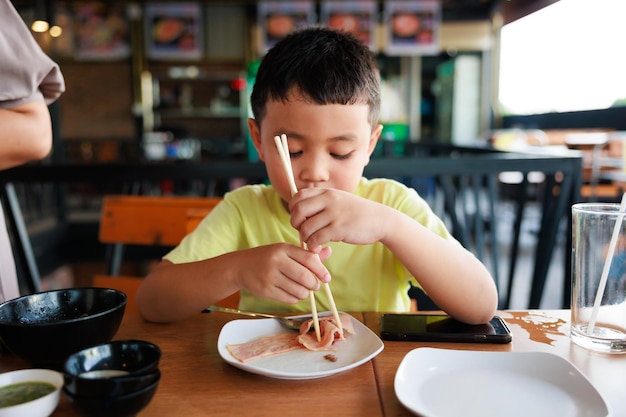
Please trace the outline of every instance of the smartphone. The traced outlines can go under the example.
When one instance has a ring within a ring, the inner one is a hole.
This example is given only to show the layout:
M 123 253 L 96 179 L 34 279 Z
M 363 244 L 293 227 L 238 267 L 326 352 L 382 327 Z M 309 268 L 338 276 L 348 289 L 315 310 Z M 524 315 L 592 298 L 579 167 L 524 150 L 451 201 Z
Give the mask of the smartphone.
M 447 315 L 406 314 L 396 313 L 388 313 L 382 315 L 380 324 L 381 336 L 384 340 L 405 341 L 456 342 L 489 343 L 508 343 L 512 341 L 512 335 L 505 321 L 500 316 L 494 316 L 488 323 L 477 325 L 465 324 Z

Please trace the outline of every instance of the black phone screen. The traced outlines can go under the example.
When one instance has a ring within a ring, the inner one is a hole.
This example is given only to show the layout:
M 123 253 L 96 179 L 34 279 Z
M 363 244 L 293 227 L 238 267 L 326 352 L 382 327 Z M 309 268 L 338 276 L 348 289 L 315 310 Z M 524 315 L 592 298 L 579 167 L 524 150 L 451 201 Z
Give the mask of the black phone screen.
M 384 314 L 381 318 L 381 337 L 386 340 L 413 341 L 460 342 L 487 343 L 509 343 L 512 339 L 511 332 L 503 319 L 498 316 L 493 317 L 488 323 L 476 325 L 463 323 L 447 315 L 405 314 L 392 314 Z

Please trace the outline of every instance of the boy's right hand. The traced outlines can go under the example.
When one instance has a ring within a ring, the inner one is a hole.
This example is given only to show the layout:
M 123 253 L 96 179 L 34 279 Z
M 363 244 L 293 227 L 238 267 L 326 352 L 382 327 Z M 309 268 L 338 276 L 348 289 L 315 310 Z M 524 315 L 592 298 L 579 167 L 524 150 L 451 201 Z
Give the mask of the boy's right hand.
M 317 291 L 320 287 L 320 282 L 330 282 L 330 274 L 322 262 L 330 256 L 331 252 L 329 247 L 323 248 L 319 254 L 312 253 L 304 249 L 288 243 L 277 243 L 253 248 L 240 252 L 245 258 L 245 262 L 241 262 L 238 273 L 240 287 L 250 292 L 255 296 L 270 299 L 289 304 L 294 304 L 309 296 L 310 291 Z

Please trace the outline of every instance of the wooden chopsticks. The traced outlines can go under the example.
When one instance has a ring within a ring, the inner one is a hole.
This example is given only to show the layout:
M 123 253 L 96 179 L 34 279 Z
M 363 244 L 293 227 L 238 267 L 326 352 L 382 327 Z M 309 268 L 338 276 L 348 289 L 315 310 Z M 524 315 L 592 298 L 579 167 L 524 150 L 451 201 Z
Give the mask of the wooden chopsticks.
M 286 135 L 282 134 L 283 135 L 273 137 L 286 174 L 292 196 L 298 192 L 294 178 Z M 321 283 L 329 300 L 333 316 L 342 335 L 343 335 L 343 329 L 333 296 L 328 283 Z M 322 340 L 321 338 L 318 315 L 313 290 L 309 294 L 310 303 L 315 333 L 318 341 Z M 306 250 L 308 250 L 306 243 L 301 241 L 300 244 Z

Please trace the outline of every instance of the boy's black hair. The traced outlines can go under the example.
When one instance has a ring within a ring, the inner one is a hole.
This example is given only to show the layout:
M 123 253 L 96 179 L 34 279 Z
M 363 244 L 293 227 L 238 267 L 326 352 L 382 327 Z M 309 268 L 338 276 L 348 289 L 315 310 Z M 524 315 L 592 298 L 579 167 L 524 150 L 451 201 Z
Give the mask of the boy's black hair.
M 264 57 L 259 67 L 251 97 L 251 106 L 256 122 L 260 125 L 265 115 L 266 104 L 269 100 L 286 101 L 293 91 L 299 92 L 305 98 L 317 104 L 365 104 L 369 106 L 369 121 L 373 129 L 378 122 L 380 107 L 380 84 L 378 68 L 374 54 L 363 42 L 347 32 L 315 26 L 302 29 L 293 32 L 275 44 Z

